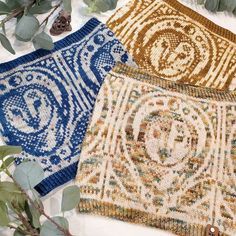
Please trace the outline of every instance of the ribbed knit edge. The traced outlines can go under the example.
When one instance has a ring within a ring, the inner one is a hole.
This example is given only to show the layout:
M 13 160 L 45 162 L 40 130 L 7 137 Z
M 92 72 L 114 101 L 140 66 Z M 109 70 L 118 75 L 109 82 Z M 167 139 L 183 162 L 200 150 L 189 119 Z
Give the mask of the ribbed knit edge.
M 77 170 L 78 162 L 75 162 L 69 166 L 58 171 L 50 176 L 46 178 L 35 187 L 35 189 L 41 196 L 45 196 L 47 194 L 51 191 L 60 186 L 70 181 L 70 180 L 75 178 Z
M 236 35 L 230 31 L 216 24 L 205 17 L 203 16 L 191 9 L 186 6 L 185 6 L 176 0 L 164 0 L 164 2 L 165 2 L 176 10 L 179 11 L 193 19 L 194 21 L 198 22 L 204 26 L 209 30 L 214 33 L 227 39 L 235 43 L 236 39 Z
M 90 199 L 81 199 L 78 208 L 78 212 L 81 213 L 98 215 L 112 218 L 127 222 L 149 226 L 157 228 L 168 231 L 177 235 L 186 236 L 205 236 L 206 234 L 205 229 L 206 231 L 206 225 L 190 224 L 185 221 L 180 220 L 171 218 L 163 217 L 137 210 L 124 208 L 111 203 L 104 202 Z M 222 232 L 221 231 L 220 236 L 229 236 Z
M 112 76 L 117 76 L 113 73 L 118 73 L 117 77 L 123 76 L 127 76 L 142 82 L 148 83 L 155 86 L 158 86 L 167 90 L 184 94 L 197 98 L 208 99 L 216 100 L 217 101 L 232 102 L 236 102 L 236 91 L 228 91 L 211 88 L 208 88 L 194 85 L 184 84 L 160 78 L 154 75 L 148 74 L 145 70 L 134 68 L 118 62 L 116 65 L 110 73 Z
M 81 40 L 90 33 L 100 24 L 102 24 L 100 21 L 95 18 L 91 18 L 84 26 L 75 32 L 58 41 L 54 43 L 54 49 L 50 51 L 48 50 L 40 49 L 28 54 L 22 56 L 18 58 L 11 61 L 0 64 L 0 73 L 2 73 L 12 69 L 22 64 L 27 63 L 34 60 L 44 56 L 48 55 L 72 44 L 80 41 Z

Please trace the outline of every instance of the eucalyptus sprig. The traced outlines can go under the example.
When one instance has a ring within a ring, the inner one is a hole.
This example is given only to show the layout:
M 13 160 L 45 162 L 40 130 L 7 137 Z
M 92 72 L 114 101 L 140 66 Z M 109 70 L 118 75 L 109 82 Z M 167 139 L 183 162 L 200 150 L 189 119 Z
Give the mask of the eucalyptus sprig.
M 119 0 L 84 0 L 84 1 L 88 6 L 91 12 L 97 12 L 95 13 L 105 12 L 109 10 L 112 10 L 116 8 L 117 4 L 117 1 Z
M 234 14 L 235 16 L 236 14 L 236 0 L 196 0 L 196 3 L 199 4 L 204 5 L 206 9 L 212 12 L 219 12 L 226 11 Z
M 45 28 L 47 24 L 49 19 L 52 15 L 58 8 L 63 7 L 65 11 L 71 11 L 71 0 L 59 0 L 55 1 L 49 0 L 7 0 L 4 2 L 0 0 L 0 14 L 5 16 L 0 22 L 0 28 L 3 30 L 0 33 L 0 41 L 3 47 L 11 53 L 15 55 L 15 51 L 12 46 L 7 36 L 6 27 L 7 22 L 11 21 L 13 18 L 17 18 L 15 29 L 15 37 L 19 40 L 25 42 L 33 41 L 35 48 L 43 48 L 49 50 L 53 49 L 53 41 L 51 37 L 45 32 Z M 40 23 L 38 19 L 38 14 L 44 14 L 48 13 L 44 20 Z
M 9 166 L 14 162 L 14 158 L 10 155 L 20 154 L 21 148 L 17 146 L 0 146 L 0 160 L 2 163 L 0 166 L 0 174 L 5 173 L 11 181 L 4 181 L 0 180 L 0 227 L 8 227 L 14 230 L 14 236 L 24 236 L 28 235 L 33 236 L 72 236 L 69 230 L 69 224 L 66 218 L 62 216 L 49 217 L 44 208 L 43 204 L 40 199 L 37 192 L 33 188 L 44 179 L 44 172 L 40 165 L 37 162 L 29 161 L 24 162 L 17 166 L 12 174 L 9 169 Z M 76 186 L 69 186 L 63 190 L 61 206 L 61 210 L 64 216 L 64 212 L 69 211 L 76 207 L 80 201 L 79 188 Z M 47 219 L 42 224 L 39 217 L 43 216 Z
M 0 42 L 4 48 L 10 52 L 10 53 L 15 54 L 15 51 L 7 35 L 7 29 L 6 24 L 13 19 L 17 18 L 15 25 L 15 37 L 19 40 L 25 42 L 31 41 L 36 49 L 41 48 L 48 50 L 52 50 L 54 46 L 53 41 L 50 35 L 45 32 L 45 28 L 48 23 L 49 19 L 58 8 L 63 8 L 67 12 L 71 13 L 72 7 L 71 0 L 4 0 L 0 0 L 0 16 L 6 16 L 0 20 Z M 117 0 L 83 0 L 88 6 L 90 12 L 95 12 L 97 13 L 104 12 L 115 9 L 117 5 Z M 47 13 L 47 15 L 44 20 L 40 23 L 38 19 L 38 14 L 44 14 Z

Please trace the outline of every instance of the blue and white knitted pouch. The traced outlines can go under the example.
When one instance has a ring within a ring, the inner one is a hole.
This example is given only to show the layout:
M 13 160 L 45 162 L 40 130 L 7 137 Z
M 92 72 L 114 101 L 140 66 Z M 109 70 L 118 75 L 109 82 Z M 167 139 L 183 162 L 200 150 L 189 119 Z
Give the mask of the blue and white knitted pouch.
M 19 164 L 23 158 L 27 158 L 38 161 L 45 171 L 45 179 L 35 188 L 41 195 L 45 195 L 55 188 L 67 182 L 75 177 L 82 143 L 98 92 L 105 76 L 113 67 L 117 61 L 134 65 L 134 64 L 122 45 L 114 36 L 112 32 L 103 24 L 93 17 L 78 31 L 55 43 L 55 49 L 50 52 L 43 50 L 39 50 L 9 62 L 0 65 L 0 136 L 2 136 L 4 142 L 10 145 L 22 145 L 23 151 L 16 161 Z

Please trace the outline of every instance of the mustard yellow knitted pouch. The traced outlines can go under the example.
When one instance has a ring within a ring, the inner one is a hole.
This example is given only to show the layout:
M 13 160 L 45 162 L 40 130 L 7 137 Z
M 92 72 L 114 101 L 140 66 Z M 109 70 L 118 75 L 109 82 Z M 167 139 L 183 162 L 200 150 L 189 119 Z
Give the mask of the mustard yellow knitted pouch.
M 106 78 L 99 93 L 90 125 L 83 146 L 77 173 L 77 181 L 81 190 L 81 202 L 79 206 L 79 212 L 97 214 L 168 230 L 179 235 L 202 236 L 208 231 L 220 232 L 220 235 L 234 235 L 236 231 L 236 92 L 217 91 L 212 89 L 180 84 L 149 75 L 139 70 L 122 65 L 118 65 Z
M 236 86 L 236 37 L 233 33 L 218 26 L 175 0 L 131 0 L 128 5 L 118 10 L 109 20 L 107 24 L 117 37 L 123 43 L 138 65 L 151 73 L 160 77 L 174 81 L 207 87 L 235 90 Z

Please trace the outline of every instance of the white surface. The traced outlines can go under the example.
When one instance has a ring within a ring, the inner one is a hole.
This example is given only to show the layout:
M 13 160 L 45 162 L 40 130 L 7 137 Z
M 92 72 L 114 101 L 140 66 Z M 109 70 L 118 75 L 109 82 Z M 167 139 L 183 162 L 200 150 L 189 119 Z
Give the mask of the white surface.
M 71 232 L 73 235 L 80 236 L 121 236 L 119 235 L 128 236 L 170 236 L 171 234 L 163 231 L 145 227 L 122 222 L 115 220 L 105 218 L 86 215 L 78 215 L 75 211 L 66 213 L 67 220 L 69 220 Z M 72 22 L 73 31 L 78 30 L 90 17 L 95 16 L 104 23 L 114 11 L 111 11 L 101 15 L 92 14 L 92 15 L 87 12 L 86 7 L 82 2 L 82 0 L 72 0 L 73 7 Z M 236 34 L 236 17 L 225 13 L 211 14 L 200 6 L 190 4 L 186 3 L 192 0 L 182 0 L 180 1 L 221 26 L 227 28 Z M 12 55 L 4 50 L 0 49 L 0 63 L 11 60 L 34 50 L 30 43 L 22 43 L 12 38 L 13 45 L 17 53 L 16 55 Z M 54 191 L 43 200 L 47 212 L 51 215 L 58 215 L 58 211 L 60 208 L 60 202 L 63 185 L 62 187 Z M 13 231 L 2 229 L 0 231 L 0 236 L 9 236 L 13 235 Z M 13 34 L 13 26 L 14 22 L 7 24 L 7 31 L 9 36 Z M 118 7 L 122 6 L 128 2 L 128 0 L 119 0 Z M 52 38 L 56 41 L 64 37 L 65 35 Z M 49 23 L 50 26 L 54 18 L 52 18 Z M 70 183 L 66 185 L 73 184 Z

